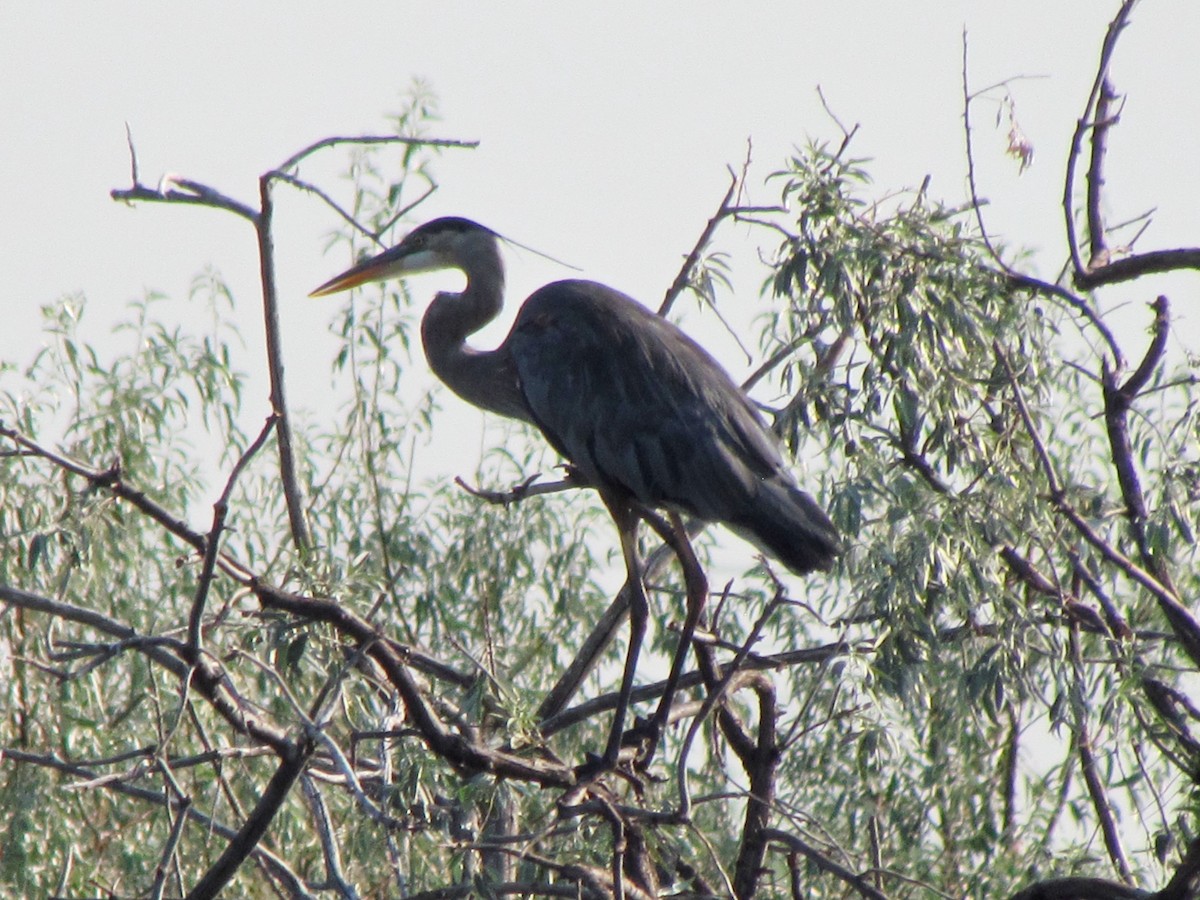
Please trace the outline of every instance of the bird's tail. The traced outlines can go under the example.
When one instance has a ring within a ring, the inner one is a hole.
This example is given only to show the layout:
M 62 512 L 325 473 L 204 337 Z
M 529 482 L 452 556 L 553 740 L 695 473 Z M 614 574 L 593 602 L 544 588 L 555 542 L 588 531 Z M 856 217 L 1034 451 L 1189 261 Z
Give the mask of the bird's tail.
M 811 496 L 783 480 L 769 479 L 761 483 L 755 502 L 744 515 L 729 523 L 741 534 L 796 573 L 802 575 L 817 570 L 828 571 L 843 548 L 835 526 Z

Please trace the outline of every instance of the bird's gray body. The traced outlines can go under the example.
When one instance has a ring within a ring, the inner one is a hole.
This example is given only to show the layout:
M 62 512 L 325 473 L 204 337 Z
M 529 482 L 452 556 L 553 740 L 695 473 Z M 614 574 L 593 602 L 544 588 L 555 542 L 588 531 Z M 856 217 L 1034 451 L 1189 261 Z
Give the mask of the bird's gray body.
M 563 280 L 540 288 L 525 301 L 506 340 L 493 351 L 470 348 L 466 339 L 496 317 L 503 306 L 504 271 L 496 233 L 470 220 L 452 217 L 435 220 L 414 230 L 397 246 L 348 270 L 314 291 L 318 296 L 386 277 L 456 267 L 468 276 L 462 293 L 438 293 L 422 318 L 422 341 L 430 367 L 455 392 L 475 406 L 532 423 L 610 501 L 668 508 L 729 525 L 800 574 L 830 567 L 840 550 L 836 529 L 818 505 L 798 487 L 785 466 L 774 437 L 747 398 L 711 356 L 673 324 L 608 286 L 589 281 Z
M 559 281 L 537 290 L 523 305 L 506 340 L 492 351 L 470 348 L 466 339 L 500 314 L 504 295 L 504 272 L 496 233 L 467 219 L 445 217 L 418 227 L 395 247 L 349 269 L 312 292 L 316 297 L 379 279 L 438 269 L 459 268 L 468 280 L 462 293 L 437 293 L 421 321 L 422 342 L 431 369 L 454 392 L 477 407 L 533 423 L 600 493 L 618 528 L 627 576 L 622 595 L 627 599 L 631 638 L 609 739 L 599 768 L 584 765 L 581 778 L 617 765 L 623 744 L 623 727 L 649 613 L 637 543 L 638 522 L 646 508 L 665 507 L 673 512 L 669 539 L 686 574 L 688 609 L 669 676 L 652 721 L 644 764 L 648 765 L 658 734 L 666 727 L 685 659 L 706 601 L 707 584 L 675 513 L 682 511 L 726 524 L 754 541 L 798 574 L 829 568 L 841 549 L 834 526 L 813 499 L 799 489 L 784 464 L 774 437 L 742 392 L 710 356 L 678 328 L 614 289 L 589 281 Z
M 840 549 L 833 524 L 809 496 L 799 490 L 785 466 L 776 441 L 746 397 L 705 350 L 675 326 L 618 291 L 595 282 L 572 280 L 548 284 L 525 300 L 506 343 L 521 394 L 533 420 L 553 446 L 579 469 L 590 483 L 652 507 L 666 507 L 731 526 L 798 573 L 828 568 Z

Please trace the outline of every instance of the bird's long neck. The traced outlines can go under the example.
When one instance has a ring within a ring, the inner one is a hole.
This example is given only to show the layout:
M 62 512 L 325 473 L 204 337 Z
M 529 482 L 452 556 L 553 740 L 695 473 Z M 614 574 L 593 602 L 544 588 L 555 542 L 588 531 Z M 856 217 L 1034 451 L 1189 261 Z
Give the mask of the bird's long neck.
M 497 317 L 504 305 L 504 271 L 498 250 L 492 245 L 487 251 L 475 253 L 461 267 L 467 279 L 467 285 L 461 293 L 440 292 L 433 300 L 422 319 L 422 340 L 427 360 L 435 375 L 461 397 L 474 405 L 509 417 L 530 421 L 529 413 L 517 385 L 515 370 L 505 345 L 491 351 L 481 351 L 467 345 L 467 338 Z

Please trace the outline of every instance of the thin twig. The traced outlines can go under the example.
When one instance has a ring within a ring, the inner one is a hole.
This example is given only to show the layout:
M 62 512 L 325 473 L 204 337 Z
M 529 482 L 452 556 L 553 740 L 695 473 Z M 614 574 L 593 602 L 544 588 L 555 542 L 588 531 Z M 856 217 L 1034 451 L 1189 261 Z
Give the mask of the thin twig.
M 259 214 L 252 208 L 223 194 L 212 188 L 197 182 L 185 179 L 164 181 L 163 188 L 150 188 L 140 184 L 135 184 L 126 189 L 114 189 L 109 192 L 112 200 L 130 203 L 137 202 L 154 202 L 193 205 L 226 210 L 256 225 Z M 172 184 L 185 190 L 174 190 Z
M 657 311 L 659 316 L 666 316 L 682 292 L 687 286 L 694 270 L 717 227 L 731 212 L 730 202 L 733 197 L 739 182 L 737 177 L 731 173 L 731 181 L 716 212 L 708 221 L 699 238 L 674 279 Z
M 161 900 L 167 877 L 169 873 L 170 863 L 175 854 L 184 826 L 188 820 L 188 812 L 191 805 L 191 800 L 185 797 L 180 799 L 174 810 L 175 817 L 155 871 L 155 877 L 149 893 L 151 900 Z M 168 815 L 172 809 L 168 805 Z
M 1071 707 L 1076 711 L 1074 726 L 1074 742 L 1076 751 L 1079 755 L 1081 771 L 1099 824 L 1110 859 L 1124 882 L 1132 883 L 1132 874 L 1125 856 L 1111 804 L 1099 775 L 1088 724 L 1085 717 L 1085 703 L 1076 701 Z M 1073 626 L 1069 633 L 1070 654 L 1075 677 L 1075 689 L 1081 696 L 1086 692 L 1083 683 L 1083 662 L 1079 639 L 1079 629 Z
M 1152 251 L 1133 255 L 1114 260 L 1104 244 L 1100 189 L 1103 184 L 1102 167 L 1108 129 L 1116 120 L 1106 113 L 1112 92 L 1108 74 L 1117 43 L 1138 0 L 1125 0 L 1108 27 L 1102 47 L 1097 73 L 1083 113 L 1077 122 L 1070 146 L 1064 180 L 1063 210 L 1074 281 L 1077 287 L 1084 290 L 1133 279 L 1143 275 L 1186 269 L 1200 269 L 1200 248 L 1194 247 Z M 1090 130 L 1092 134 L 1091 179 L 1086 212 L 1093 257 L 1084 262 L 1076 230 L 1073 203 L 1076 166 L 1084 138 Z
M 983 217 L 983 205 L 978 195 L 975 168 L 970 114 L 971 104 L 977 95 L 970 92 L 969 83 L 968 52 L 969 46 L 967 30 L 965 24 L 962 30 L 962 51 L 961 78 L 963 102 L 963 111 L 962 116 L 965 140 L 968 183 L 971 205 L 982 240 L 990 256 L 1007 273 L 1011 269 L 993 245 Z
M 780 844 L 792 852 L 802 855 L 816 868 L 834 876 L 869 900 L 888 900 L 887 896 L 874 887 L 865 877 L 850 870 L 815 848 L 797 836 L 777 829 L 766 829 L 764 835 L 768 841 Z
M 1173 272 L 1183 269 L 1200 270 L 1200 248 L 1188 247 L 1150 251 L 1123 257 L 1110 261 L 1102 267 L 1075 273 L 1074 278 L 1075 284 L 1083 290 L 1133 280 L 1145 275 Z
M 1063 208 L 1065 219 L 1067 241 L 1072 263 L 1077 274 L 1087 270 L 1081 253 L 1076 230 L 1073 199 L 1076 167 L 1084 136 L 1093 125 L 1094 111 L 1102 90 L 1117 40 L 1138 0 L 1125 0 L 1109 25 L 1102 46 L 1098 71 L 1081 116 L 1077 121 L 1070 145 L 1064 181 Z
M 1090 161 L 1087 173 L 1086 209 L 1089 245 L 1089 268 L 1107 263 L 1108 252 L 1102 206 L 1104 179 L 1103 173 L 1107 150 L 1108 136 L 1112 127 L 1119 122 L 1119 114 L 1110 116 L 1109 108 L 1117 97 L 1106 74 L 1102 79 L 1093 114 Z
M 105 470 L 84 464 L 44 447 L 0 421 L 0 435 L 14 442 L 26 452 L 44 459 L 61 469 L 85 479 L 92 488 L 104 490 L 127 502 L 161 526 L 168 532 L 188 544 L 201 554 L 205 554 L 207 543 L 206 537 L 142 492 L 125 482 L 124 473 L 118 461 Z M 221 553 L 217 563 L 225 573 L 243 585 L 250 585 L 253 580 L 251 573 L 239 562 L 227 553 Z
M 203 615 L 209 588 L 213 579 L 217 560 L 221 534 L 224 529 L 229 499 L 235 482 L 244 468 L 263 445 L 273 429 L 277 416 L 273 413 L 267 417 L 266 422 L 260 433 L 235 464 L 222 492 L 214 506 L 213 524 L 207 537 L 201 572 L 189 616 L 187 644 L 192 660 L 197 657 L 201 649 Z
M 286 399 L 281 331 L 279 321 L 272 228 L 273 208 L 271 172 L 259 178 L 261 211 L 256 227 L 263 298 L 264 336 L 270 382 L 270 400 L 275 419 L 281 479 L 293 545 L 302 554 L 310 548 L 312 543 L 304 513 L 305 504 L 296 468 L 290 419 Z
M 313 143 L 292 155 L 276 168 L 281 172 L 286 172 L 292 169 L 307 157 L 324 148 L 341 145 L 380 145 L 397 144 L 415 146 L 474 149 L 479 146 L 479 141 L 407 137 L 392 135 L 360 135 L 356 136 L 335 136 L 324 138 Z
M 187 900 L 212 900 L 228 885 L 246 858 L 254 852 L 266 830 L 289 793 L 294 782 L 303 773 L 313 749 L 311 741 L 303 740 L 295 745 L 292 753 L 281 758 L 279 765 L 264 789 L 256 805 L 218 859 L 205 873 L 187 895 Z
M 305 775 L 301 777 L 301 788 L 316 824 L 326 871 L 325 886 L 336 890 L 340 896 L 349 900 L 358 900 L 358 895 L 354 888 L 346 879 L 343 871 L 340 849 L 337 842 L 336 831 L 320 791 L 310 776 Z

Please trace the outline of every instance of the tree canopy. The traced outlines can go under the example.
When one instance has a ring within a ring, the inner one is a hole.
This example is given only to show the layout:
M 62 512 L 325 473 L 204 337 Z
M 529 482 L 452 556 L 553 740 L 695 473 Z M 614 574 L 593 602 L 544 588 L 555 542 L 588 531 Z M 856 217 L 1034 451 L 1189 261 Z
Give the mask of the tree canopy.
M 746 383 L 845 538 L 848 551 L 830 576 L 780 580 L 771 561 L 744 556 L 729 583 L 714 584 L 668 731 L 651 766 L 580 779 L 578 766 L 603 747 L 619 681 L 625 596 L 610 590 L 621 564 L 614 528 L 593 494 L 529 480 L 558 462 L 532 429 L 515 425 L 464 484 L 425 482 L 410 464 L 412 447 L 447 422 L 452 401 L 424 391 L 417 322 L 425 303 L 395 282 L 347 295 L 332 325 L 340 346 L 329 366 L 341 408 L 295 413 L 287 396 L 275 283 L 273 192 L 302 190 L 329 204 L 349 250 L 392 243 L 418 220 L 441 154 L 470 145 L 429 138 L 428 98 L 417 94 L 386 137 L 328 138 L 262 174 L 257 206 L 189 180 L 114 190 L 116 201 L 213 206 L 252 222 L 264 270 L 262 300 L 234 296 L 213 271 L 197 277 L 193 300 L 212 310 L 207 331 L 185 325 L 167 297 L 145 296 L 100 346 L 78 295 L 46 305 L 44 349 L 0 368 L 0 777 L 0 893 L 22 896 L 266 896 L 1095 897 L 1196 897 L 1200 859 L 1195 793 L 1200 775 L 1196 532 L 1200 525 L 1200 451 L 1194 346 L 1172 355 L 1171 298 L 1153 289 L 1155 274 L 1198 267 L 1199 249 L 1138 251 L 1105 221 L 1104 164 L 1117 94 L 1107 71 L 1133 2 L 1111 24 L 1066 166 L 1064 276 L 1053 283 L 1028 274 L 1024 257 L 991 239 L 973 178 L 966 204 L 873 186 L 850 129 L 800 148 L 769 178 L 777 205 L 739 206 L 736 178 L 659 311 L 670 316 L 688 293 L 705 309 L 731 303 L 721 242 L 730 223 L 749 224 L 767 253 L 761 279 L 770 310 L 752 328 L 757 360 Z M 643 713 L 657 703 L 686 593 L 697 585 L 652 528 L 643 528 L 655 622 L 634 700 Z M 301 179 L 299 163 L 317 153 L 345 153 L 349 195 Z M 266 329 L 252 339 L 230 326 L 232 309 L 261 301 Z M 271 398 L 248 395 L 247 358 L 266 358 Z M 1112 310 L 1133 296 L 1146 329 L 1121 331 Z M 705 560 L 715 557 L 719 534 L 697 538 Z M 966 124 L 978 97 L 964 84 Z

